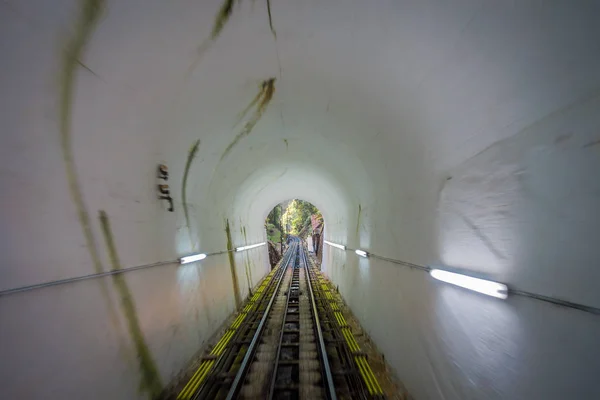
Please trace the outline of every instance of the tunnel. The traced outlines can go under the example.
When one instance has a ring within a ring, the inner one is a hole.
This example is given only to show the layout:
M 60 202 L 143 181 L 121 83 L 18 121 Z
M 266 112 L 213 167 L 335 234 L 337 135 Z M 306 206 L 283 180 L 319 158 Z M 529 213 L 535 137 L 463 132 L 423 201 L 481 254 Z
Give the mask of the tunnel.
M 271 271 L 266 245 L 238 252 L 234 249 L 266 242 L 265 217 L 277 203 L 296 198 L 311 202 L 324 214 L 324 240 L 342 247 L 323 245 L 321 271 L 339 293 L 413 399 L 598 399 L 600 391 L 596 381 L 600 368 L 600 233 L 600 3 L 592 1 L 502 1 L 180 0 L 3 0 L 0 4 L 0 93 L 2 185 L 0 295 L 0 399 L 154 399 L 174 379 Z M 502 283 L 509 287 L 506 299 L 494 298 L 433 279 L 432 268 Z M 206 254 L 200 261 L 181 265 L 182 256 Z

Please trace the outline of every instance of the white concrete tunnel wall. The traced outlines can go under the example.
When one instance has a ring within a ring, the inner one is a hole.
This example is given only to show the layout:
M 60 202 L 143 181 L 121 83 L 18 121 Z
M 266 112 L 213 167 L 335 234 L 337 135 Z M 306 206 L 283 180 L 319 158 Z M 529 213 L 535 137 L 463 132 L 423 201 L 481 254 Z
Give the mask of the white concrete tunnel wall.
M 600 70 L 598 5 L 591 2 L 551 1 L 359 2 L 270 0 L 276 39 L 270 30 L 265 2 L 240 1 L 217 38 L 199 58 L 197 50 L 211 34 L 221 2 L 104 1 L 104 12 L 83 43 L 79 65 L 70 81 L 64 48 L 86 29 L 76 29 L 83 0 L 0 2 L 0 62 L 2 186 L 0 290 L 96 272 L 65 174 L 64 119 L 70 121 L 74 164 L 102 268 L 111 268 L 96 212 L 106 210 L 123 268 L 171 259 L 195 251 L 215 252 L 226 249 L 225 220 L 229 220 L 233 246 L 264 241 L 264 217 L 277 202 L 295 197 L 311 201 L 324 212 L 327 239 L 395 259 L 468 271 L 528 291 L 600 308 L 597 227 L 600 222 L 600 136 Z M 600 322 L 598 316 L 517 296 L 502 302 L 436 282 L 426 274 L 373 258 L 366 259 L 325 246 L 324 268 L 415 399 L 590 399 L 600 397 L 594 378 L 600 367 Z M 130 321 L 136 320 L 163 384 L 167 384 L 235 308 L 228 255 L 218 255 L 189 266 L 163 266 L 123 275 L 136 307 L 136 316 L 121 307 L 122 288 L 109 277 L 0 297 L 0 398 L 107 398 L 122 399 L 149 398 L 156 388 L 147 387 Z M 276 77 L 274 96 L 256 126 L 223 155 L 244 126 L 235 121 L 257 94 L 261 81 Z M 265 247 L 234 255 L 241 296 L 269 270 Z M 170 214 L 156 198 L 155 167 L 161 161 L 168 165 L 176 212 Z M 201 140 L 188 176 L 189 230 L 182 209 L 181 184 L 190 146 Z M 73 99 L 64 102 L 69 82 L 73 82 Z

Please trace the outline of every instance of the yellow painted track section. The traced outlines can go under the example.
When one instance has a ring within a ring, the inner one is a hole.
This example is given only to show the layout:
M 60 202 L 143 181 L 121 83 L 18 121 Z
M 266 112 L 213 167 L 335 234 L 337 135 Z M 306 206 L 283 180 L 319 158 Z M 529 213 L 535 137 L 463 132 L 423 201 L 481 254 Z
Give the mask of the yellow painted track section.
M 362 378 L 366 385 L 369 392 L 372 396 L 383 396 L 384 393 L 367 360 L 363 354 L 358 354 L 361 350 L 357 342 L 340 309 L 338 300 L 339 296 L 336 292 L 333 286 L 328 280 L 324 278 L 320 271 L 315 270 L 319 285 L 325 294 L 330 306 L 334 313 L 335 318 L 340 328 L 348 346 L 353 353 L 356 353 L 353 358 Z
M 178 400 L 190 400 L 200 387 L 210 372 L 216 361 L 223 353 L 230 341 L 234 336 L 237 330 L 242 324 L 248 314 L 256 305 L 256 303 L 270 282 L 277 269 L 276 267 L 266 276 L 254 294 L 249 300 L 247 304 L 233 322 L 210 352 L 211 359 L 203 360 L 198 368 L 177 397 Z

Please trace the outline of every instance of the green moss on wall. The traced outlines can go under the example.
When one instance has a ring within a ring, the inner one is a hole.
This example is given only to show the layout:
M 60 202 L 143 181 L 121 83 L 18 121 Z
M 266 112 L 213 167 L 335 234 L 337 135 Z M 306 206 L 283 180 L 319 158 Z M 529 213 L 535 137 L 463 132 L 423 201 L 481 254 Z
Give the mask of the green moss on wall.
M 239 285 L 236 270 L 235 258 L 235 254 L 231 236 L 231 232 L 229 222 L 227 218 L 226 220 L 225 228 L 227 243 L 227 247 L 230 265 L 230 269 L 232 278 L 233 288 L 236 307 L 237 309 L 241 304 Z
M 225 0 L 222 5 L 215 19 L 215 20 L 211 36 L 211 39 L 214 40 L 219 36 L 222 30 L 230 18 L 233 11 L 234 0 Z
M 59 128 L 61 137 L 61 145 L 66 173 L 70 194 L 76 208 L 78 218 L 96 273 L 102 273 L 103 269 L 90 222 L 89 214 L 83 199 L 83 195 L 78 180 L 72 147 L 72 134 L 71 130 L 72 120 L 72 104 L 76 86 L 76 76 L 77 70 L 80 66 L 80 59 L 99 21 L 105 4 L 103 0 L 86 0 L 81 2 L 80 13 L 75 24 L 74 32 L 66 44 L 62 58 L 63 62 L 60 80 Z
M 160 376 L 154 360 L 143 335 L 139 322 L 134 300 L 123 274 L 112 275 L 115 288 L 120 297 L 122 310 L 127 322 L 129 333 L 137 353 L 139 371 L 141 376 L 140 385 L 140 390 L 148 393 L 152 399 L 158 398 L 162 391 L 162 385 Z M 108 216 L 105 211 L 100 211 L 99 216 L 107 250 L 113 271 L 121 269 L 121 266 Z
M 61 59 L 62 63 L 58 82 L 59 92 L 58 120 L 61 148 L 70 196 L 73 202 L 85 242 L 86 248 L 89 253 L 95 273 L 100 273 L 104 271 L 88 211 L 84 200 L 77 173 L 72 146 L 72 116 L 73 100 L 76 89 L 77 72 L 79 68 L 84 68 L 95 74 L 81 60 L 88 44 L 102 16 L 105 6 L 105 0 L 84 0 L 79 2 L 79 12 L 75 20 L 72 32 L 62 50 Z M 106 301 L 111 325 L 119 332 L 123 329 L 115 306 L 109 294 L 108 287 L 105 281 L 101 280 L 99 284 L 102 295 Z M 122 342 L 119 349 L 128 357 L 126 343 Z

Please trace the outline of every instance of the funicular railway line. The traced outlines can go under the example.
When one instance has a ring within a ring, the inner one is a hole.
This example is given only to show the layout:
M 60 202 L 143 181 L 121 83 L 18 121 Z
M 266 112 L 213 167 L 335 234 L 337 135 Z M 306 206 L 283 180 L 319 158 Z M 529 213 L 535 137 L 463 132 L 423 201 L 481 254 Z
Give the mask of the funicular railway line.
M 365 355 L 361 352 L 332 295 L 333 290 L 323 278 L 308 256 L 299 238 L 293 238 L 281 262 L 264 280 L 220 340 L 203 359 L 198 368 L 177 396 L 177 400 L 206 399 L 243 399 L 248 400 L 281 399 L 331 400 L 336 399 L 383 399 L 383 392 L 369 366 Z

